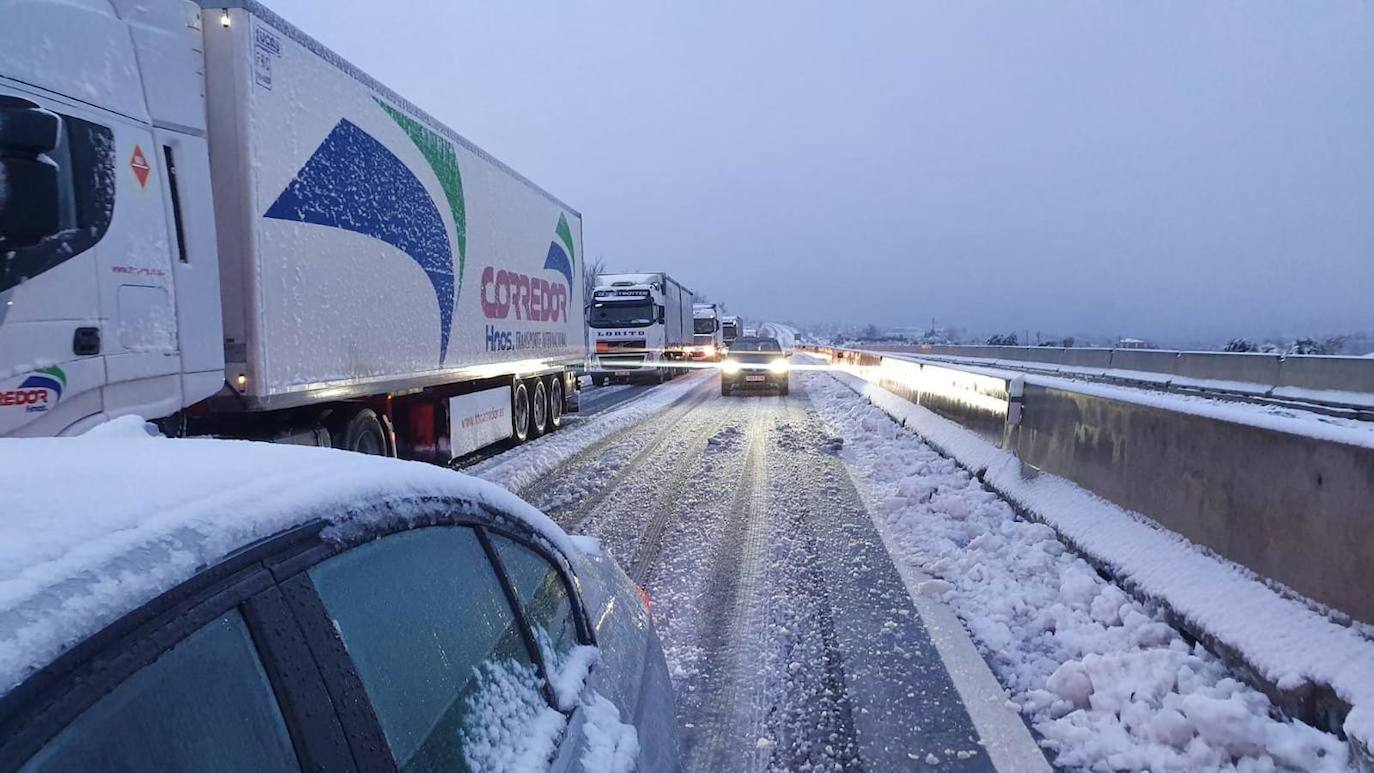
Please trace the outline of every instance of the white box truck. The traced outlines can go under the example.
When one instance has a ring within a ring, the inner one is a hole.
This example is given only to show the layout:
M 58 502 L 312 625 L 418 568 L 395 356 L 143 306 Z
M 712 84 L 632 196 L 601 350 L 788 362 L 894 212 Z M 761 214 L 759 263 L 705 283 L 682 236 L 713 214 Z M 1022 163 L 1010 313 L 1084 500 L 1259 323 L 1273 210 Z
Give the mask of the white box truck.
M 738 316 L 734 315 L 725 315 L 720 318 L 722 346 L 727 350 L 732 342 L 740 335 L 740 321 Z
M 712 361 L 719 361 L 723 348 L 722 328 L 718 306 L 714 303 L 696 303 L 693 308 L 694 330 L 693 344 L 690 351 L 690 357 L 695 360 Z
M 46 1 L 0 0 L 0 250 L 0 436 L 74 435 L 108 418 L 132 413 L 158 420 L 165 432 L 306 442 L 443 463 L 491 442 L 549 432 L 577 402 L 571 366 L 584 358 L 581 215 L 252 0 L 203 5 L 181 0 Z
M 665 274 L 661 273 L 605 274 L 597 275 L 587 315 L 592 352 L 589 371 L 594 385 L 600 386 L 611 380 L 648 379 L 661 383 L 681 372 L 677 364 L 686 357 L 693 340 L 692 291 Z

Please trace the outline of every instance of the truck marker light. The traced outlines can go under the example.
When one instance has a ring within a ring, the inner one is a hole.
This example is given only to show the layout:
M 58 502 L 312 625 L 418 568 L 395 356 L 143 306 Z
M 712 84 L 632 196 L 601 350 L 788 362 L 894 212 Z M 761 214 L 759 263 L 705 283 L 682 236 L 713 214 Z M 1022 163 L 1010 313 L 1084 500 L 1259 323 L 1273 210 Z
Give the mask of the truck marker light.
M 220 20 L 221 26 L 228 29 L 231 25 L 231 18 L 228 9 L 224 9 L 221 13 Z
M 246 387 L 247 381 L 247 376 L 241 373 L 237 375 L 236 380 L 237 387 L 242 390 Z

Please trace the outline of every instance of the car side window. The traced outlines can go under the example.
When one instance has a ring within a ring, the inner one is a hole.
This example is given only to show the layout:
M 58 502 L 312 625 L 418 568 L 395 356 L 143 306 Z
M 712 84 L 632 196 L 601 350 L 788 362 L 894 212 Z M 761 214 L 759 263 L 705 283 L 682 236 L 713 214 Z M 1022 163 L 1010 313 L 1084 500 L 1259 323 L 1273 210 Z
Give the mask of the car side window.
M 22 767 L 21 771 L 133 771 L 156 770 L 234 771 L 243 770 L 275 771 L 300 769 L 283 718 L 243 619 L 233 611 L 203 627 L 128 678 L 78 716 Z
M 533 549 L 507 538 L 493 534 L 491 540 L 513 585 L 544 661 L 561 708 L 568 710 L 572 708 L 586 675 L 591 648 L 581 647 L 572 601 L 562 574 L 549 560 Z
M 398 767 L 407 771 L 455 771 L 504 769 L 546 760 L 556 747 L 565 719 L 547 704 L 542 683 L 499 579 L 473 529 L 453 526 L 421 528 L 384 537 L 327 560 L 309 571 L 313 582 L 354 663 Z

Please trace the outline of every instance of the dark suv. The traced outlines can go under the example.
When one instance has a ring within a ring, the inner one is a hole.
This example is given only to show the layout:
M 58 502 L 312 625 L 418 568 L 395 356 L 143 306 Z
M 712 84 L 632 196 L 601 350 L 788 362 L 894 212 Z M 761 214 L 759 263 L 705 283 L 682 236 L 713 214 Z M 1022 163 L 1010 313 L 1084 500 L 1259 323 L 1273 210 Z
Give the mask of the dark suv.
M 726 357 L 721 363 L 721 395 L 728 395 L 737 388 L 777 389 L 780 395 L 787 395 L 789 391 L 789 362 L 777 339 L 765 337 L 738 337 L 731 344 Z

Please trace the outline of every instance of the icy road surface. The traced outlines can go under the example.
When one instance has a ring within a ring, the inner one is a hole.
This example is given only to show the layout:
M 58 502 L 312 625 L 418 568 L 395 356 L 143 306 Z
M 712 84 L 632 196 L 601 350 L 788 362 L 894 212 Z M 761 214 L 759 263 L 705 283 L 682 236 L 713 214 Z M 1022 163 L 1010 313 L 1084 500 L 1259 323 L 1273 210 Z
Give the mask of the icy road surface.
M 1021 759 L 1039 757 L 1030 736 L 990 677 L 989 699 L 1013 732 L 988 722 L 980 733 L 837 454 L 839 444 L 823 427 L 803 394 L 720 397 L 715 376 L 701 373 L 685 397 L 644 422 L 587 449 L 521 493 L 571 531 L 598 537 L 653 599 L 655 618 L 677 686 L 683 756 L 690 770 L 993 770 L 987 744 L 1004 747 L 1019 741 Z
M 683 757 L 690 770 L 1048 770 L 1037 741 L 1058 766 L 1074 770 L 1342 770 L 1350 763 L 1342 740 L 1284 718 L 1213 655 L 1185 641 L 1157 611 L 1141 606 L 1067 549 L 1047 526 L 1018 520 L 1011 508 L 965 472 L 825 372 L 795 372 L 790 396 L 720 396 L 712 374 L 692 374 L 586 419 L 587 442 L 555 435 L 497 458 L 488 469 L 569 530 L 599 538 L 654 600 L 654 615 L 677 686 Z

